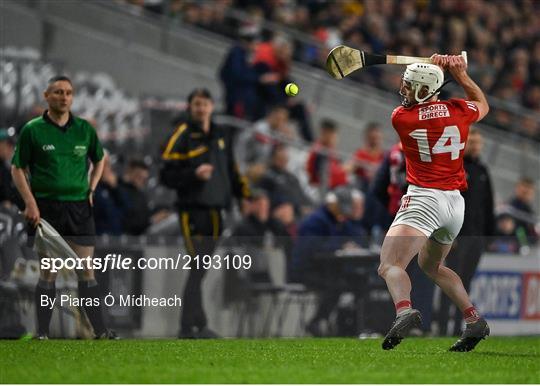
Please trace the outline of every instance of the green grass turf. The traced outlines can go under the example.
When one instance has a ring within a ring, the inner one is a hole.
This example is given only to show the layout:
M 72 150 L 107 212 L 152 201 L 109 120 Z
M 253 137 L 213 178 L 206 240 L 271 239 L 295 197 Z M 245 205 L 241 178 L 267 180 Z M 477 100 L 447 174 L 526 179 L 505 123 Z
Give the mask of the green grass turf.
M 540 383 L 540 338 L 492 338 L 480 343 L 475 351 L 468 353 L 451 353 L 446 350 L 454 340 L 446 338 L 408 338 L 393 351 L 384 351 L 380 348 L 381 340 L 329 339 L 207 340 L 142 340 L 96 341 L 55 340 L 43 341 L 0 341 L 0 383 Z

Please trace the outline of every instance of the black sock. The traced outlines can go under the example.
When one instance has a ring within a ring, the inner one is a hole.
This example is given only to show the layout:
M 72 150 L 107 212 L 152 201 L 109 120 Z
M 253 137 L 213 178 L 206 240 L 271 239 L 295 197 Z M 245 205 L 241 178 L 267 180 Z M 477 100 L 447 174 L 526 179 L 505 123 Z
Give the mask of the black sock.
M 98 336 L 106 332 L 106 328 L 104 323 L 102 311 L 101 306 L 101 299 L 98 282 L 94 280 L 89 281 L 79 281 L 78 283 L 79 297 L 84 298 L 100 299 L 99 301 L 99 305 L 87 305 L 86 302 L 83 302 L 84 306 L 83 306 L 87 316 L 91 323 L 94 330 L 95 335 Z
M 56 293 L 55 282 L 48 282 L 40 279 L 36 287 L 35 292 L 35 301 L 37 320 L 38 325 L 37 328 L 38 335 L 48 335 L 50 322 L 52 316 L 53 310 L 50 305 L 52 300 L 56 298 Z M 41 306 L 42 297 L 47 299 L 47 306 Z

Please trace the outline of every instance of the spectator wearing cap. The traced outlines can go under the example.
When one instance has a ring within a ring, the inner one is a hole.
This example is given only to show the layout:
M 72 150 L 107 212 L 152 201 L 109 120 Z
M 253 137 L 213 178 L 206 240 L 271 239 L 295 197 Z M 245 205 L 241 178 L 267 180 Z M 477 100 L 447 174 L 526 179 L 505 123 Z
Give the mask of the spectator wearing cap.
M 312 335 L 321 336 L 320 322 L 328 319 L 346 285 L 343 272 L 330 272 L 313 261 L 314 256 L 322 254 L 333 255 L 336 251 L 344 248 L 367 247 L 366 229 L 360 224 L 364 213 L 364 195 L 358 190 L 344 185 L 326 194 L 324 204 L 301 221 L 298 227 L 298 232 L 293 251 L 293 255 L 289 278 L 293 281 L 302 283 L 318 293 L 318 305 L 314 316 L 307 326 L 308 330 Z

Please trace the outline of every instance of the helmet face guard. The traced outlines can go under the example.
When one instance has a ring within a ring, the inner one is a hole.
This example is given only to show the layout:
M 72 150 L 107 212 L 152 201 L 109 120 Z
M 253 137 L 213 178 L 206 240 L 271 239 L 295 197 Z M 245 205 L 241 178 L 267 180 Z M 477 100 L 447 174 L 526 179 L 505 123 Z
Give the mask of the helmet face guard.
M 412 106 L 416 103 L 412 103 L 415 101 L 412 101 L 408 95 L 403 92 L 404 87 L 412 88 L 412 85 L 402 77 L 400 87 L 398 92 L 401 97 L 401 105 L 407 108 Z
M 399 93 L 402 98 L 402 105 L 406 108 L 418 103 L 422 103 L 436 95 L 438 95 L 444 84 L 444 75 L 442 70 L 438 66 L 431 64 L 415 63 L 408 66 L 402 76 L 402 82 Z M 413 99 L 403 93 L 404 82 L 414 92 Z M 427 87 L 427 93 L 425 97 L 420 97 L 419 94 L 424 87 Z

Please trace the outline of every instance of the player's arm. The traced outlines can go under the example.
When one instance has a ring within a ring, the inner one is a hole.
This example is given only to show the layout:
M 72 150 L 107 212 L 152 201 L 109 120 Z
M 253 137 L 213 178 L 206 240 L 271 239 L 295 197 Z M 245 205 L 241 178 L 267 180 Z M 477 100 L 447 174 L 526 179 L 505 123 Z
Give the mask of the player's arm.
M 25 217 L 32 225 L 36 226 L 40 219 L 40 213 L 38 207 L 27 180 L 25 170 L 14 165 L 12 165 L 11 169 L 11 173 L 13 181 L 23 200 L 25 204 L 25 209 L 24 213 Z
M 461 56 L 453 56 L 449 58 L 447 68 L 456 81 L 464 90 L 468 100 L 472 102 L 477 106 L 479 113 L 477 121 L 479 121 L 485 117 L 489 111 L 489 104 L 484 94 L 480 88 L 469 76 L 466 71 L 467 65 L 463 57 Z

